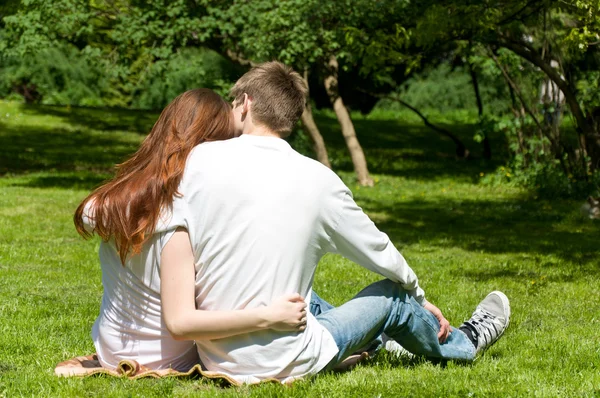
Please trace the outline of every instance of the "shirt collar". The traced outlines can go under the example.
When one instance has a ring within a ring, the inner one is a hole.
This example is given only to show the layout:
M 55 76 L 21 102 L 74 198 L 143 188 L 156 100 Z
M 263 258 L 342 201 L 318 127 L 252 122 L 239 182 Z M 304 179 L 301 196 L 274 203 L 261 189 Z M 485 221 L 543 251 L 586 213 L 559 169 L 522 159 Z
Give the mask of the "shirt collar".
M 269 148 L 283 150 L 292 149 L 288 142 L 281 138 L 270 136 L 262 136 L 243 134 L 236 139 L 238 139 L 251 145 Z

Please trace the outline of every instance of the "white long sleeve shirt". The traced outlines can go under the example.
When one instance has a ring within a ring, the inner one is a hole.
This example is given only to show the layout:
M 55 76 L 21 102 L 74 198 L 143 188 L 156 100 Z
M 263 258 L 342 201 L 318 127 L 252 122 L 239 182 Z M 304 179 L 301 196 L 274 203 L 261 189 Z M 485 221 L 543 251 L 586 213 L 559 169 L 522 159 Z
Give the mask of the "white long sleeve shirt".
M 321 257 L 328 252 L 337 253 L 402 285 L 423 305 L 426 299 L 414 273 L 386 235 L 382 233 L 355 203 L 349 190 L 333 172 L 319 163 L 296 153 L 284 139 L 244 135 L 236 139 L 200 144 L 189 156 L 179 191 L 181 196 L 175 198 L 172 211 L 157 228 L 156 237 L 146 244 L 141 254 L 145 265 L 137 268 L 139 275 L 152 275 L 152 285 L 130 281 L 133 277 L 112 277 L 113 273 L 127 275 L 135 257 L 128 260 L 124 271 L 116 254 L 101 256 L 105 293 L 135 301 L 125 305 L 134 312 L 152 308 L 151 312 L 136 317 L 135 329 L 120 319 L 110 299 L 105 299 L 94 329 L 94 337 L 100 358 L 109 363 L 128 353 L 128 337 L 140 339 L 139 329 L 158 345 L 163 344 L 165 358 L 189 359 L 189 345 L 176 346 L 163 343 L 156 336 L 164 336 L 165 329 L 160 317 L 160 284 L 158 280 L 161 250 L 177 227 L 185 227 L 189 234 L 195 259 L 197 308 L 205 310 L 233 310 L 267 305 L 282 294 L 299 293 L 309 302 L 316 267 Z M 196 341 L 199 357 L 208 370 L 224 373 L 240 382 L 252 383 L 273 377 L 283 382 L 315 374 L 329 363 L 338 350 L 332 335 L 309 313 L 306 331 L 292 333 L 267 330 L 222 339 Z M 143 302 L 144 295 L 151 296 L 151 306 Z M 131 294 L 130 290 L 143 289 L 143 294 Z M 144 352 L 151 352 L 151 343 L 147 343 Z M 103 249 L 110 251 L 111 246 L 106 243 Z M 166 362 L 155 367 L 168 366 Z
M 189 232 L 196 263 L 196 303 L 200 310 L 231 310 L 267 305 L 280 295 L 297 292 L 309 301 L 316 265 L 326 252 L 336 252 L 365 267 L 403 285 L 421 304 L 425 298 L 414 273 L 386 235 L 377 230 L 374 224 L 355 203 L 349 190 L 333 172 L 319 163 L 296 153 L 285 140 L 271 137 L 244 135 L 232 140 L 202 144 L 194 149 L 188 160 L 180 191 L 182 197 L 175 200 L 172 219 L 168 229 L 183 225 Z M 255 382 L 265 378 L 276 378 L 283 381 L 316 373 L 326 365 L 338 351 L 331 334 L 310 315 L 304 333 L 282 333 L 269 330 L 217 340 L 196 342 L 201 360 L 208 369 L 225 373 L 240 381 Z

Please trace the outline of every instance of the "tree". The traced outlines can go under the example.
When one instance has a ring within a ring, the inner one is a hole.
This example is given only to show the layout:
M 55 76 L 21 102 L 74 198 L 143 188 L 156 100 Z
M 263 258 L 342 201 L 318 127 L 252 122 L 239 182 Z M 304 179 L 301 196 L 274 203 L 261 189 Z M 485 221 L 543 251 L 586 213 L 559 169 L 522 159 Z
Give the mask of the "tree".
M 389 94 L 393 91 L 399 91 L 401 82 L 412 73 L 424 65 L 435 64 L 437 57 L 432 57 L 414 46 L 414 42 L 407 28 L 410 24 L 411 14 L 405 4 L 401 2 L 395 2 L 394 7 L 387 9 L 374 24 L 372 19 L 368 19 L 368 23 L 346 28 L 346 39 L 349 43 L 350 53 L 361 74 L 368 77 L 372 83 L 369 91 L 359 87 L 358 90 L 375 97 L 389 100 L 398 103 L 414 112 L 423 120 L 424 124 L 436 132 L 452 140 L 455 145 L 455 152 L 458 158 L 468 158 L 470 153 L 462 141 L 454 134 L 446 129 L 434 125 L 416 108 L 395 94 Z
M 421 66 L 454 62 L 459 49 L 469 43 L 485 50 L 486 70 L 494 69 L 506 82 L 506 90 L 516 108 L 523 110 L 518 123 L 529 123 L 540 138 L 539 152 L 546 152 L 548 139 L 555 159 L 566 162 L 580 179 L 600 168 L 600 95 L 597 89 L 600 82 L 600 2 L 596 0 L 474 0 L 467 2 L 455 0 L 427 0 L 416 2 L 405 0 L 345 0 L 325 2 L 314 0 L 255 0 L 251 2 L 216 0 L 149 0 L 144 2 L 129 0 L 58 0 L 53 2 L 29 0 L 22 4 L 18 13 L 4 18 L 5 27 L 1 46 L 7 53 L 22 54 L 66 42 L 98 61 L 127 92 L 149 69 L 149 65 L 159 65 L 185 47 L 207 46 L 239 63 L 278 59 L 310 74 L 311 82 L 317 81 L 326 91 L 342 127 L 361 183 L 369 184 L 368 170 L 347 109 L 349 90 L 343 79 L 344 75 L 360 76 L 359 88 L 378 95 L 397 89 L 401 81 Z M 569 150 L 569 139 L 547 131 L 540 104 L 530 92 L 524 92 L 521 87 L 549 78 L 564 94 L 566 102 L 577 127 L 577 150 Z M 477 99 L 479 82 L 486 72 L 468 56 L 465 65 L 470 66 L 473 97 Z M 317 145 L 322 141 L 308 107 L 303 117 L 307 130 Z M 519 61 L 510 58 L 507 51 L 515 55 Z
M 564 94 L 567 104 L 576 123 L 579 136 L 580 156 L 589 160 L 579 173 L 582 179 L 600 167 L 600 131 L 599 126 L 600 103 L 587 100 L 577 86 L 592 86 L 598 82 L 598 75 L 581 73 L 586 69 L 577 64 L 583 60 L 594 63 L 597 71 L 599 62 L 600 26 L 600 3 L 596 0 L 567 0 L 559 2 L 544 0 L 508 0 L 460 2 L 451 0 L 442 3 L 431 1 L 419 3 L 415 27 L 422 46 L 437 46 L 442 43 L 460 40 L 472 40 L 494 49 L 505 48 L 529 62 L 552 81 Z M 552 65 L 552 61 L 557 61 L 561 68 L 556 69 Z
M 495 52 L 503 48 L 511 51 L 523 60 L 532 64 L 538 75 L 528 77 L 541 82 L 543 74 L 562 91 L 578 128 L 580 150 L 568 152 L 567 146 L 557 142 L 551 144 L 556 158 L 562 162 L 564 156 L 579 157 L 585 166 L 578 170 L 571 169 L 583 179 L 600 167 L 600 100 L 591 88 L 597 87 L 600 82 L 599 66 L 600 62 L 600 3 L 596 0 L 567 0 L 559 2 L 546 0 L 476 0 L 467 2 L 455 0 L 426 0 L 419 2 L 413 2 L 397 11 L 387 13 L 386 22 L 375 30 L 365 23 L 358 29 L 350 31 L 355 43 L 359 43 L 363 50 L 354 52 L 371 55 L 364 66 L 375 72 L 378 80 L 384 83 L 398 79 L 394 75 L 394 65 L 406 64 L 408 70 L 415 65 L 437 59 L 442 62 L 448 62 L 456 48 L 466 47 L 468 43 L 478 44 Z M 477 68 L 470 61 L 474 97 L 479 98 Z M 527 99 L 519 99 L 530 119 L 535 122 L 537 107 L 528 106 Z M 536 128 L 551 141 L 556 140 L 538 119 Z M 514 79 L 508 78 L 507 83 L 509 93 L 518 96 Z M 491 147 L 483 134 L 484 152 L 489 154 Z M 485 133 L 485 117 L 483 117 L 479 134 Z M 558 63 L 559 69 L 552 67 L 553 61 Z M 543 138 L 539 151 L 544 152 Z M 571 159 L 571 164 L 578 164 L 577 159 Z
M 251 65 L 251 61 L 243 56 L 238 50 L 239 33 L 236 27 L 244 25 L 244 19 L 229 10 L 231 2 L 203 1 L 195 3 L 178 0 L 169 2 L 157 0 L 143 2 L 129 1 L 101 1 L 61 0 L 54 2 L 46 2 L 42 0 L 31 0 L 20 11 L 18 15 L 7 19 L 10 35 L 7 41 L 13 54 L 35 53 L 45 48 L 69 43 L 96 57 L 116 79 L 120 79 L 122 90 L 129 92 L 135 89 L 133 82 L 139 82 L 149 70 L 156 70 L 155 65 L 163 64 L 175 55 L 181 48 L 205 46 L 217 51 L 224 56 L 241 65 Z M 320 161 L 330 167 L 323 139 L 318 130 L 308 103 L 302 119 L 307 131 L 315 144 L 315 152 Z
M 355 23 L 359 20 L 371 2 L 365 1 L 356 1 L 322 2 L 315 0 L 286 0 L 276 2 L 264 1 L 238 2 L 220 11 L 219 24 L 215 26 L 223 40 L 223 47 L 241 57 L 258 61 L 276 59 L 293 66 L 298 70 L 310 71 L 320 77 L 329 97 L 341 127 L 342 132 L 352 159 L 359 185 L 373 186 L 373 181 L 369 174 L 366 159 L 358 139 L 349 113 L 340 94 L 338 77 L 339 67 L 338 60 L 348 56 L 344 41 L 345 37 L 344 29 L 348 24 Z M 311 111 L 308 107 L 303 116 L 304 123 L 316 144 L 317 152 L 325 153 L 324 145 L 318 145 L 322 139 L 312 118 Z M 351 8 L 353 13 L 344 12 Z
M 338 84 L 338 73 L 339 65 L 335 56 L 331 55 L 327 66 L 328 70 L 327 75 L 324 81 L 325 88 L 332 104 L 335 113 L 341 126 L 342 133 L 350 153 L 357 177 L 358 183 L 364 186 L 373 186 L 374 182 L 369 175 L 365 155 L 356 136 L 356 133 L 348 111 L 345 106 L 342 98 L 339 93 Z
M 15 14 L 18 10 L 20 5 L 20 0 L 6 0 L 1 4 L 0 5 L 0 28 L 2 28 L 4 24 L 2 21 L 3 18 L 7 16 Z
M 328 155 L 324 140 L 314 120 L 312 109 L 310 102 L 310 93 L 309 91 L 308 99 L 305 106 L 305 109 L 301 117 L 302 122 L 313 142 L 313 149 L 317 158 L 317 160 L 329 168 L 331 168 L 331 166 Z M 309 87 L 308 75 L 308 71 L 305 69 L 303 77 L 306 86 Z
M 480 129 L 484 119 L 484 108 L 482 98 L 480 91 L 479 79 L 476 67 L 473 62 L 469 59 L 467 59 L 467 62 L 476 101 L 478 112 L 479 121 Z M 481 139 L 483 144 L 483 154 L 484 158 L 488 160 L 492 158 L 492 153 L 491 146 L 488 134 L 485 130 L 481 129 L 483 131 Z M 469 45 L 469 50 L 471 47 Z

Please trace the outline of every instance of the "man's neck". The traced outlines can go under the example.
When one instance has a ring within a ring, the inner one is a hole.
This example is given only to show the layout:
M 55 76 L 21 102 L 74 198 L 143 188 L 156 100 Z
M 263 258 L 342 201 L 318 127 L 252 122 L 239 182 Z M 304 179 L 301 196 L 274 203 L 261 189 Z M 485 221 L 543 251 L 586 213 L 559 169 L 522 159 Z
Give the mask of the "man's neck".
M 264 126 L 253 126 L 242 133 L 245 135 L 260 136 L 268 136 L 277 138 L 281 138 L 281 136 L 280 135 Z

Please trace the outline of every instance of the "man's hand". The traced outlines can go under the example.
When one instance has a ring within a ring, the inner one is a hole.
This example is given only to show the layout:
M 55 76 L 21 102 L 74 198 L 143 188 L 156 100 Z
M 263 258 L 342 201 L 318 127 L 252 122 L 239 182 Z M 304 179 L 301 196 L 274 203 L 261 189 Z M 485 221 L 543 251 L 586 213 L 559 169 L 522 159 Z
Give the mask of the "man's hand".
M 451 332 L 451 328 L 449 323 L 442 313 L 441 310 L 429 302 L 424 305 L 424 308 L 431 312 L 437 319 L 440 325 L 440 330 L 437 336 L 439 340 L 440 344 L 443 344 L 447 339 Z
M 278 331 L 302 331 L 306 329 L 307 315 L 306 304 L 303 299 L 299 294 L 295 293 L 282 296 L 272 302 L 269 306 L 264 308 L 267 310 L 267 318 L 269 322 L 269 328 Z

